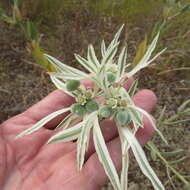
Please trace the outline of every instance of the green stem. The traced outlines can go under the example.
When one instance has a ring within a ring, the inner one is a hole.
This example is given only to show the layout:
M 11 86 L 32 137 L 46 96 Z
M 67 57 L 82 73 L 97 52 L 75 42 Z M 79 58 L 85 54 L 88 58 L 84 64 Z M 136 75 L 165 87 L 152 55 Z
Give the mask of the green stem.
M 173 168 L 168 162 L 161 154 L 155 146 L 153 142 L 151 141 L 147 143 L 149 144 L 148 145 L 155 154 L 156 152 L 156 154 L 164 163 L 180 180 L 186 185 L 190 184 L 189 183 L 181 174 L 176 171 L 177 170 Z

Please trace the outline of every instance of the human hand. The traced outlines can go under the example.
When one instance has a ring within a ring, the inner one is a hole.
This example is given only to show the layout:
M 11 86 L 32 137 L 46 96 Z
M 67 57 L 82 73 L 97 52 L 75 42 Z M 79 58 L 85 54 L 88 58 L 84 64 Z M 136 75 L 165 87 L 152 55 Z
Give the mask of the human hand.
M 56 90 L 41 101 L 24 112 L 4 122 L 0 127 L 0 190 L 26 190 L 30 189 L 39 190 L 76 190 L 96 190 L 107 183 L 107 178 L 95 152 L 92 141 L 90 143 L 89 150 L 86 155 L 86 159 L 83 170 L 80 172 L 77 171 L 76 160 L 76 143 L 72 142 L 52 144 L 46 144 L 47 140 L 55 133 L 49 128 L 54 128 L 65 115 L 59 117 L 50 122 L 43 128 L 31 135 L 15 140 L 15 136 L 33 125 L 47 115 L 63 107 L 69 106 L 73 101 L 73 99 L 60 90 Z M 121 169 L 121 149 L 116 127 L 112 121 L 105 120 L 101 124 L 105 140 L 112 158 L 118 171 Z M 146 90 L 142 90 L 133 97 L 135 104 L 140 107 L 149 112 L 152 110 L 156 103 L 156 98 L 153 92 Z M 144 117 L 144 129 L 140 129 L 137 133 L 137 138 L 143 146 L 151 137 L 154 130 L 148 120 Z

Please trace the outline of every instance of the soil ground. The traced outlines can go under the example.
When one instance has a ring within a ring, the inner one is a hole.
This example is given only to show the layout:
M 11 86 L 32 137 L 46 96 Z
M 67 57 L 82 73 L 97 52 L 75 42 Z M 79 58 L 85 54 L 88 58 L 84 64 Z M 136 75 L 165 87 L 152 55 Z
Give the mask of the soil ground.
M 37 65 L 26 51 L 26 42 L 19 30 L 0 21 L 0 95 L 0 123 L 11 117 L 22 112 L 32 105 L 40 100 L 49 93 L 54 90 L 54 86 L 52 85 L 46 72 Z M 77 66 L 74 61 L 72 53 L 75 52 L 85 55 L 87 44 L 91 42 L 91 43 L 95 44 L 95 49 L 98 49 L 99 38 L 105 37 L 107 40 L 111 39 L 118 26 L 117 22 L 109 23 L 103 25 L 102 19 L 98 20 L 98 23 L 93 21 L 89 24 L 84 22 L 78 24 L 71 19 L 71 22 L 67 25 L 57 25 L 54 31 L 54 35 L 45 36 L 42 42 L 42 46 L 53 55 L 68 63 L 72 63 L 72 65 Z M 177 109 L 181 103 L 190 98 L 190 73 L 187 71 L 181 71 L 171 72 L 167 74 L 158 75 L 157 67 L 152 66 L 151 68 L 143 70 L 139 76 L 140 80 L 139 89 L 147 88 L 153 90 L 156 94 L 158 98 L 158 105 L 154 113 L 157 118 L 165 105 L 166 107 L 166 113 L 165 118 L 169 118 L 171 115 L 175 114 Z M 162 126 L 160 129 L 169 141 L 169 147 L 165 145 L 161 141 L 156 135 L 153 140 L 161 151 L 173 151 L 177 149 L 182 149 L 185 151 L 172 157 L 167 157 L 165 158 L 171 161 L 177 160 L 180 158 L 186 156 L 186 158 L 173 166 L 182 174 L 186 176 L 190 176 L 190 123 L 185 123 L 172 126 Z M 133 161 L 129 175 L 130 190 L 149 190 L 153 189 L 149 182 L 138 169 L 138 165 Z M 166 186 L 166 190 L 173 190 L 174 188 L 171 184 L 168 178 L 165 165 L 164 166 L 158 157 L 154 162 L 147 150 L 151 164 L 160 178 Z M 134 46 L 141 40 L 138 36 L 139 32 L 133 33 L 129 39 L 129 54 L 134 55 Z M 171 173 L 172 180 L 177 190 L 184 190 L 183 183 L 179 180 Z M 135 37 L 135 44 L 134 39 L 130 43 L 130 38 Z M 112 189 L 109 185 L 104 188 L 107 189 Z M 190 177 L 186 179 L 190 181 Z M 79 25 L 83 28 L 78 28 Z M 123 39 L 127 37 L 124 35 Z

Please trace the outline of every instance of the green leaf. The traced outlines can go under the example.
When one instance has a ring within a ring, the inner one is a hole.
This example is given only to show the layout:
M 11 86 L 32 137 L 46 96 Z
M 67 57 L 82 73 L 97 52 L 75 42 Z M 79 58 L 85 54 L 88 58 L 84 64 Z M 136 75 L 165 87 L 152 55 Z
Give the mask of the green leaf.
M 122 145 L 122 163 L 121 178 L 121 186 L 122 190 L 127 190 L 128 188 L 128 177 L 129 161 L 129 151 L 128 153 L 129 149 L 128 142 L 125 140 L 123 140 Z
M 90 133 L 90 129 L 92 128 L 95 117 L 96 119 L 97 112 L 93 112 L 93 113 L 87 116 L 86 117 L 83 122 L 84 122 L 84 126 L 83 126 L 78 139 L 77 144 L 77 164 L 79 172 L 81 169 L 82 171 L 83 163 L 84 165 L 85 152 L 87 151 L 89 142 Z
M 101 51 L 102 57 L 104 57 L 106 52 L 106 47 L 105 42 L 106 41 L 102 40 L 101 47 Z
M 127 54 L 126 47 L 124 47 L 121 52 L 118 59 L 118 70 L 120 70 L 116 73 L 118 73 L 118 79 L 122 77 L 125 71 L 126 64 Z
M 129 109 L 131 107 L 133 109 L 140 112 L 147 117 L 147 118 L 150 122 L 152 126 L 159 135 L 163 141 L 167 144 L 169 143 L 167 141 L 161 132 L 159 131 L 154 122 L 151 116 L 152 115 L 148 115 L 150 114 L 148 113 L 144 110 L 138 107 L 134 106 L 129 106 Z
M 16 139 L 17 139 L 26 135 L 28 135 L 36 131 L 42 127 L 47 123 L 56 117 L 60 115 L 69 111 L 71 109 L 69 108 L 64 108 L 62 109 L 52 113 L 45 117 L 34 125 L 34 126 L 24 131 L 17 136 L 16 135 Z
M 190 8 L 190 4 L 188 4 L 184 6 L 180 11 L 180 13 L 184 13 L 185 12 Z
M 91 45 L 89 45 L 88 50 L 88 58 L 89 64 L 93 66 L 95 70 L 96 72 L 98 68 L 99 68 L 100 64 L 95 54 L 94 47 Z
M 129 78 L 135 74 L 142 69 L 150 64 L 150 61 L 148 61 L 150 58 L 156 46 L 157 42 L 159 38 L 159 34 L 161 33 L 158 33 L 148 48 L 145 54 L 136 66 L 136 67 L 133 68 L 130 72 L 125 75 Z
M 50 62 L 54 65 L 59 72 L 67 72 L 69 74 L 73 75 L 77 75 L 84 78 L 88 78 L 88 75 L 85 73 L 79 70 L 64 64 L 60 62 L 60 61 L 53 57 L 49 55 L 45 54 L 45 55 Z
M 111 48 L 117 44 L 119 44 L 119 42 L 118 41 L 122 30 L 124 26 L 124 23 L 119 29 L 117 33 L 115 34 L 114 38 L 110 44 L 107 49 L 107 51 Z
M 1 19 L 5 22 L 9 24 L 16 24 L 15 20 L 8 16 L 7 15 L 3 9 L 1 7 L 0 10 L 0 19 Z
M 133 97 L 137 90 L 138 82 L 137 78 L 136 80 L 134 80 L 130 87 L 128 91 L 128 94 L 131 96 L 129 97 Z
M 33 58 L 35 59 L 36 63 L 40 65 L 47 70 L 51 72 L 54 72 L 55 71 L 55 67 L 50 63 L 44 55 L 44 51 L 40 48 L 40 46 L 39 42 L 35 41 L 32 40 L 30 43 L 30 47 L 32 48 L 30 48 Z
M 116 44 L 109 49 L 106 53 L 102 60 L 102 65 L 105 65 L 112 62 L 112 60 L 115 55 L 116 54 L 119 43 Z
M 144 123 L 143 124 L 143 119 L 142 114 L 138 111 L 134 110 L 136 109 L 131 109 L 129 108 L 128 110 L 132 120 L 137 126 L 139 126 L 143 127 Z
M 190 99 L 186 100 L 186 101 L 182 103 L 182 106 L 181 104 L 177 110 L 178 113 L 184 111 L 184 110 L 189 103 L 190 105 Z
M 27 32 L 28 38 L 31 40 L 35 40 L 33 41 L 39 42 L 39 34 L 37 28 L 37 26 L 33 23 L 31 21 L 27 21 Z
M 107 148 L 102 133 L 100 129 L 98 118 L 96 118 L 95 123 L 93 130 L 93 135 L 95 148 L 98 155 L 99 159 L 103 166 L 108 177 L 109 177 L 110 181 L 112 184 L 115 190 L 121 190 L 121 186 L 120 184 L 118 175 L 114 165 Z
M 144 55 L 146 51 L 147 47 L 147 36 L 145 36 L 145 38 L 140 44 L 137 50 L 137 52 L 133 62 L 131 65 L 133 69 L 137 64 L 138 64 Z
M 161 111 L 158 119 L 157 120 L 158 124 L 162 122 L 164 118 L 164 115 L 166 110 L 166 106 L 164 106 L 164 107 Z
M 96 73 L 96 68 L 94 68 L 93 64 L 90 64 L 87 60 L 83 58 L 79 55 L 75 54 L 75 57 L 78 62 L 88 71 L 92 73 Z
M 153 186 L 154 186 L 155 190 L 165 190 L 164 186 L 162 184 L 155 173 L 151 167 L 149 163 L 141 146 L 135 136 L 130 130 L 131 129 L 125 128 L 123 128 L 121 129 L 124 136 L 129 144 L 136 159 L 138 163 L 138 164 L 142 171 L 145 176 L 151 181 Z
M 61 131 L 55 135 L 50 138 L 47 143 L 67 142 L 70 141 L 77 139 L 79 136 L 83 126 L 84 126 L 84 122 L 81 122 L 72 127 Z

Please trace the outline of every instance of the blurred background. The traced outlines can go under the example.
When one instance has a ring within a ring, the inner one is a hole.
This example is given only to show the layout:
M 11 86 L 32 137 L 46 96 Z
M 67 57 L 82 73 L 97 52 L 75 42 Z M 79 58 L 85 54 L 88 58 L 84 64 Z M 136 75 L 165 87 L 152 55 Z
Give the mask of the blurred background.
M 142 41 L 152 34 L 156 27 L 165 20 L 165 24 L 161 32 L 161 37 L 157 49 L 157 51 L 167 47 L 167 51 L 163 54 L 148 68 L 143 70 L 136 78 L 140 78 L 139 83 L 139 89 L 148 88 L 154 91 L 158 97 L 158 105 L 155 111 L 155 116 L 158 117 L 165 106 L 165 112 L 164 119 L 166 120 L 178 112 L 176 111 L 182 103 L 190 99 L 190 11 L 188 7 L 189 0 L 180 1 L 176 1 L 181 3 L 180 8 L 176 4 L 175 0 L 83 0 L 26 0 L 18 2 L 11 0 L 0 0 L 0 38 L 0 122 L 2 122 L 10 117 L 20 113 L 43 98 L 49 93 L 55 89 L 50 80 L 47 73 L 47 66 L 44 70 L 45 61 L 39 52 L 47 52 L 67 64 L 75 67 L 79 67 L 73 56 L 74 52 L 86 57 L 88 44 L 93 44 L 98 55 L 100 55 L 100 43 L 103 38 L 107 45 L 118 29 L 124 22 L 125 26 L 121 38 L 121 44 L 128 46 L 128 62 L 132 63 Z M 162 126 L 161 129 L 170 143 L 170 149 L 160 142 L 159 138 L 155 137 L 155 141 L 163 151 L 169 151 L 177 148 L 187 150 L 184 154 L 185 158 L 189 158 L 190 150 L 190 123 L 189 122 L 178 123 L 171 126 Z M 184 184 L 171 174 L 172 182 L 168 178 L 165 166 L 159 161 L 151 163 L 166 186 L 166 190 L 179 189 L 184 189 Z M 130 171 L 130 190 L 139 190 L 137 189 L 151 190 L 152 188 L 150 184 L 137 169 L 137 165 L 135 163 Z M 189 181 L 190 169 L 190 159 L 184 159 L 175 165 L 176 169 L 180 171 Z M 175 160 L 179 160 L 179 155 L 175 155 Z M 104 189 L 112 189 L 109 185 Z M 22 23 L 27 23 L 27 29 L 24 28 L 26 25 Z

